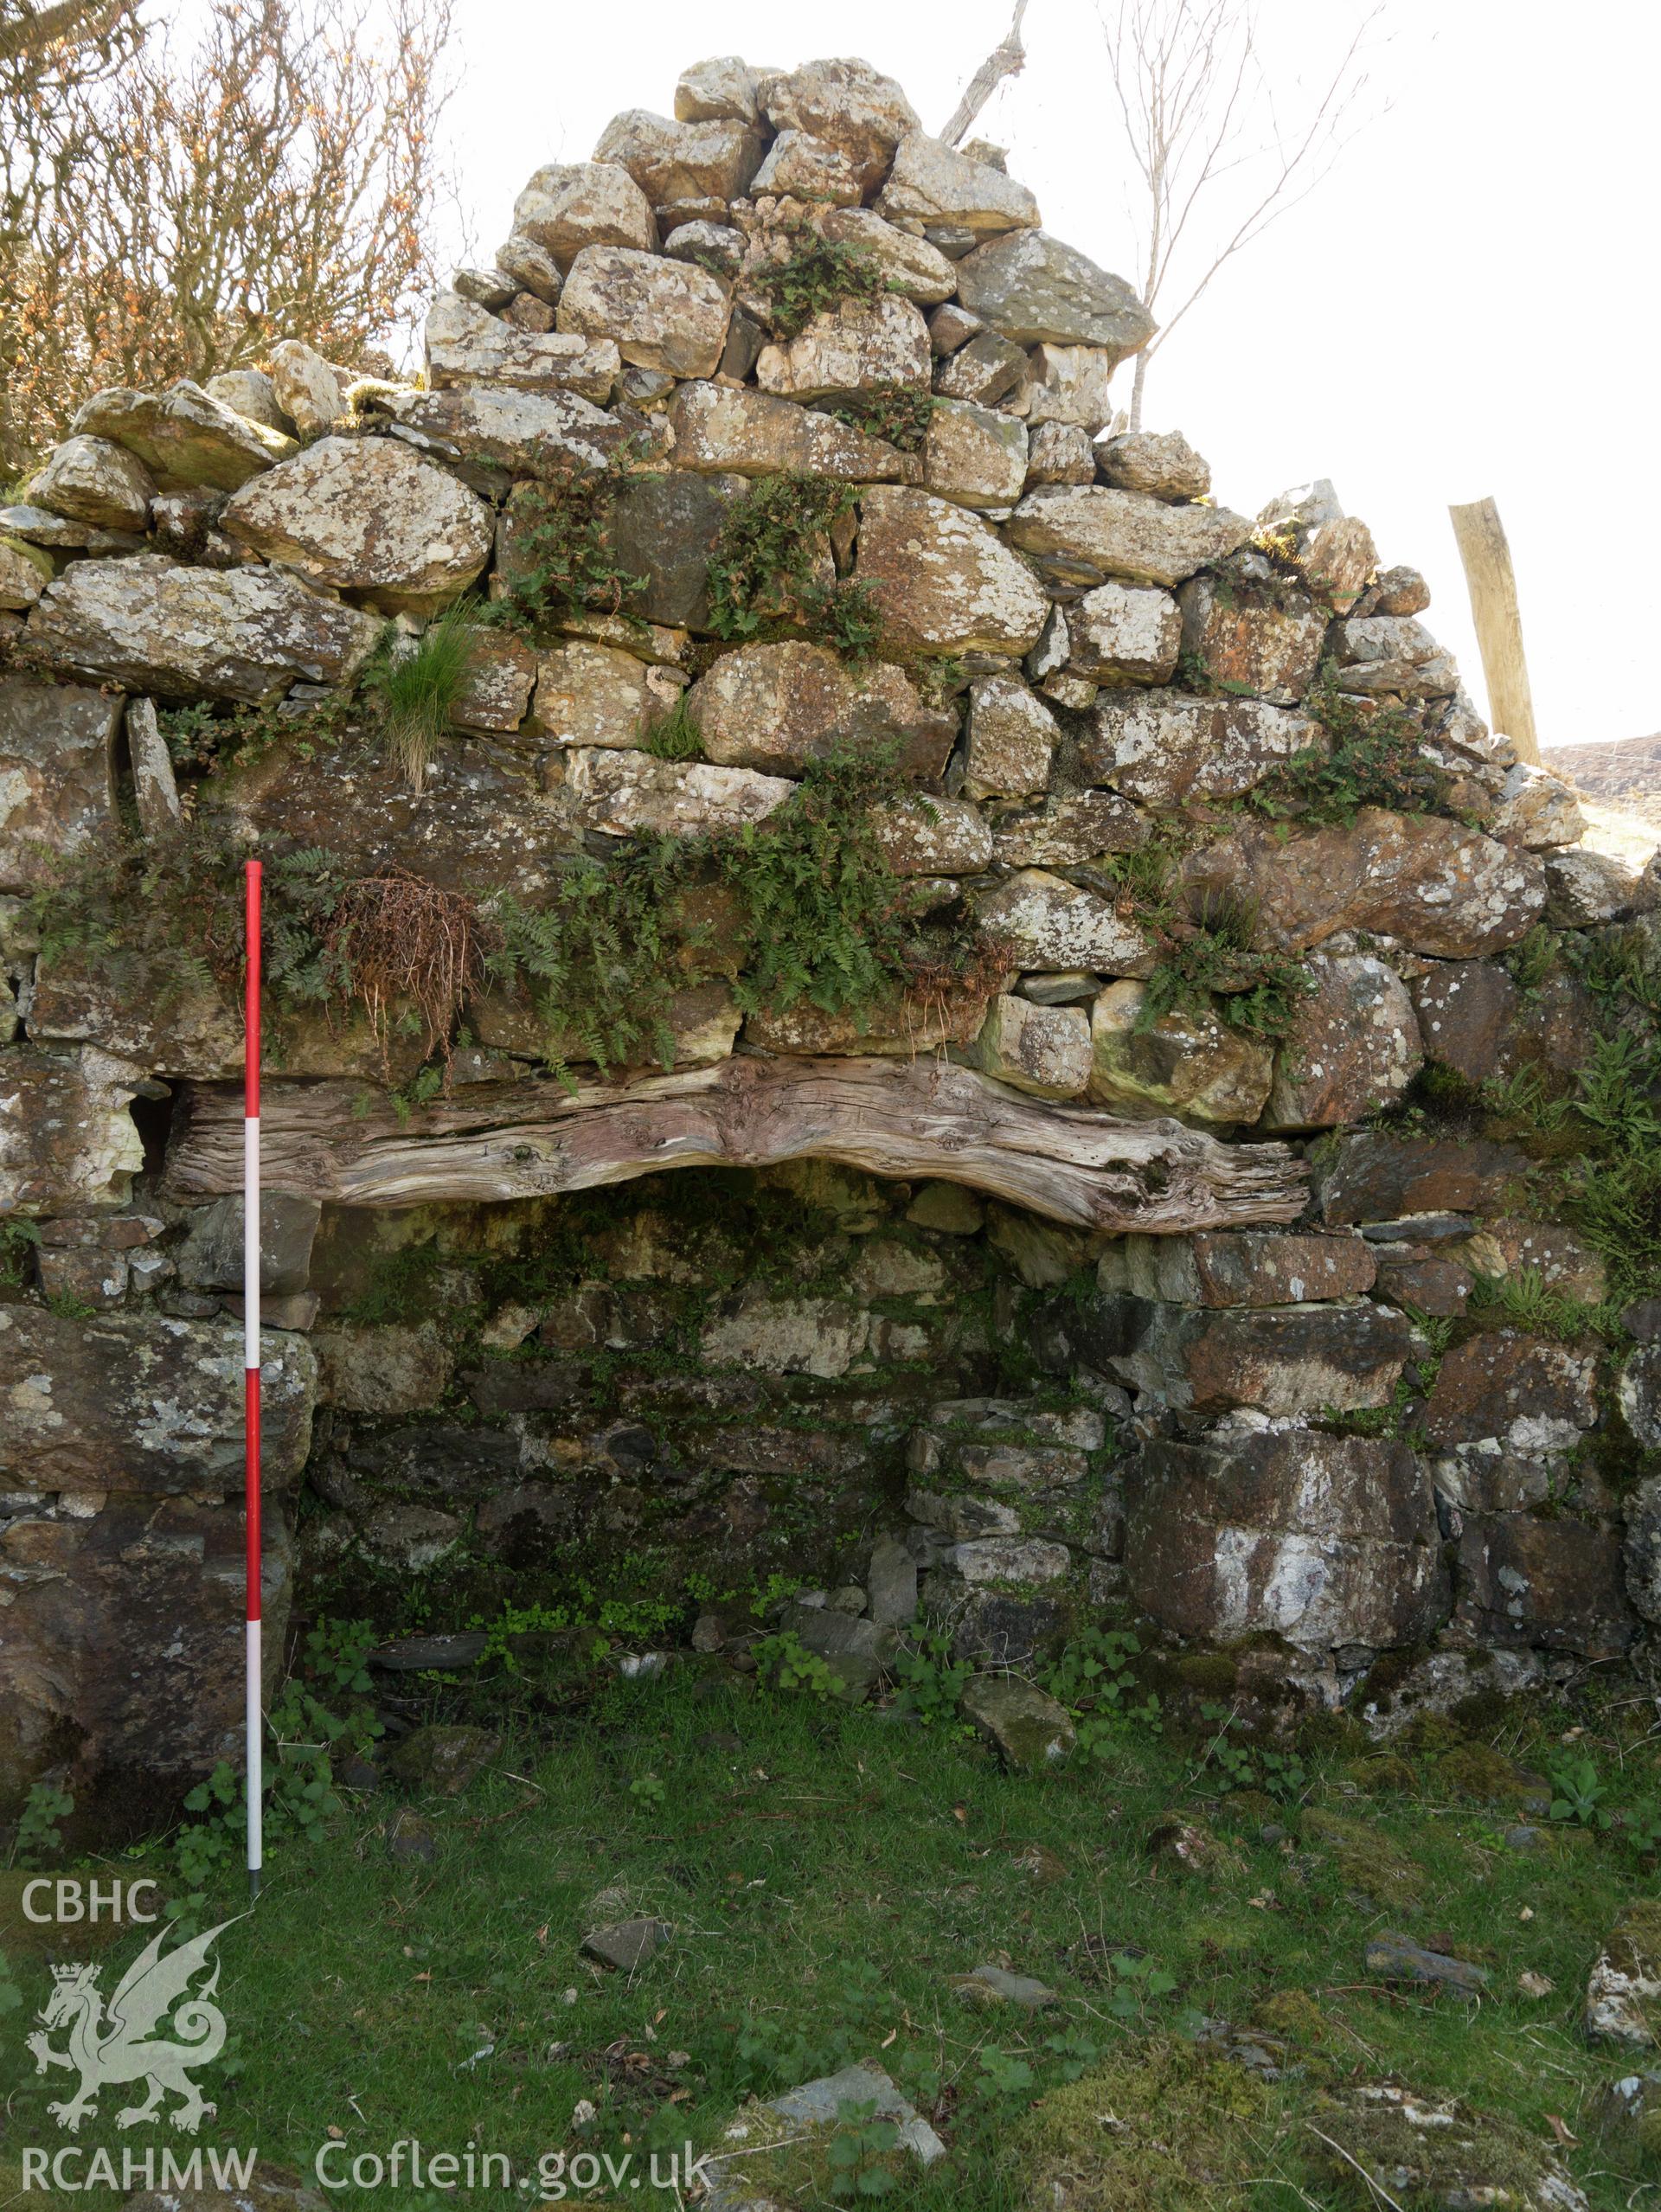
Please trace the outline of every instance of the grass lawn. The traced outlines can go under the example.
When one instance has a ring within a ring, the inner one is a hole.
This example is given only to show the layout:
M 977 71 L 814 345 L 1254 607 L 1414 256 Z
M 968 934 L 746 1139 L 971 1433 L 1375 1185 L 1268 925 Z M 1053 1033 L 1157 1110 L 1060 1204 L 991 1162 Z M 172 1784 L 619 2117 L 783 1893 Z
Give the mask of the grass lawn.
M 524 2191 L 343 2188 L 337 2201 L 363 2207 L 544 2201 L 534 2180 L 543 2153 L 716 2148 L 737 2106 L 868 2057 L 883 2065 L 946 2140 L 949 2156 L 926 2173 L 898 2160 L 868 2119 L 803 2202 L 884 2192 L 894 2206 L 1133 2208 L 1388 2204 L 1344 2164 L 1345 2087 L 1394 2074 L 1428 2098 L 1458 2098 L 1558 2154 L 1594 2207 L 1661 2204 L 1661 2159 L 1600 2128 L 1600 2093 L 1636 2061 L 1587 2047 L 1578 2027 L 1587 1971 L 1619 1908 L 1654 1888 L 1653 1868 L 1620 1833 L 1553 1822 L 1532 1850 L 1506 1843 L 1517 1809 L 1457 1797 L 1446 1746 L 1369 1757 L 1352 1745 L 1306 1756 L 1271 1798 L 1202 1763 L 1203 1741 L 1127 1724 L 1100 1757 L 1041 1778 L 1008 1773 L 952 1720 L 926 1728 L 897 1714 L 760 1689 L 713 1662 L 642 1683 L 605 1679 L 532 1727 L 521 1700 L 498 1759 L 462 1795 L 413 1800 L 437 1842 L 431 1863 L 396 1863 L 386 1830 L 409 1797 L 388 1786 L 346 1803 L 316 1844 L 292 1839 L 273 1853 L 258 1910 L 220 1939 L 229 2059 L 202 2076 L 219 2108 L 202 2140 L 245 2146 L 310 2176 L 320 2145 L 338 2142 L 336 2170 L 413 2136 L 431 2151 L 504 2153 Z M 36 2079 L 22 2040 L 49 1986 L 42 1933 L 20 1936 L 13 1875 L 5 1946 L 23 2003 L 1 2020 L 0 2205 L 18 2188 L 22 2146 L 66 2141 L 44 2109 L 70 2078 Z M 1648 1700 L 1595 1713 L 1575 1745 L 1610 1780 L 1609 1805 L 1653 1795 L 1658 1765 Z M 1384 1985 L 1363 1965 L 1367 1938 L 1389 1928 L 1490 1970 L 1481 2001 Z M 674 1923 L 672 1940 L 630 1978 L 580 1957 L 587 1928 L 639 1913 Z M 1040 2012 L 972 2002 L 952 1978 L 990 1962 L 1042 1979 L 1058 2000 Z M 118 2088 L 77 2139 L 124 2149 L 182 2139 L 150 2128 L 117 2134 Z M 1546 1733 L 1503 1747 L 1530 1767 L 1562 1755 L 1562 1708 Z M 207 1898 L 204 1924 L 241 1910 L 240 1881 L 228 1875 Z M 1174 1811 L 1197 1831 L 1183 1852 L 1149 1847 Z M 121 2196 L 34 2191 L 16 2202 L 112 2205 Z M 625 2186 L 593 2202 L 674 2204 L 674 2194 Z M 125 1933 L 107 1954 L 106 1987 L 138 1947 Z M 1269 2068 L 1235 2063 L 1248 2029 Z M 1205 2041 L 1201 2020 L 1232 2023 L 1234 2045 Z

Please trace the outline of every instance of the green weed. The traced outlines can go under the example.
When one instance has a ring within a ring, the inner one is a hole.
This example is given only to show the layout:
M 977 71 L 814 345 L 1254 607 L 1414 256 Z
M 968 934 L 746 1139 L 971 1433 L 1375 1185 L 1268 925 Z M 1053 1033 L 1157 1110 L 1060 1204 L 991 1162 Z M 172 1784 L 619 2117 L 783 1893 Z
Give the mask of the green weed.
M 914 386 L 889 382 L 869 388 L 827 404 L 824 411 L 907 453 L 921 451 L 932 416 L 938 403 L 931 393 Z
M 831 240 L 804 229 L 797 233 L 786 256 L 748 272 L 747 281 L 766 300 L 767 318 L 776 336 L 787 342 L 799 336 L 815 317 L 846 305 L 869 305 L 884 295 L 890 287 L 879 261 L 867 250 L 851 243 Z
M 709 568 L 712 630 L 721 638 L 741 643 L 778 624 L 798 621 L 809 634 L 852 658 L 870 652 L 880 637 L 880 620 L 869 587 L 852 582 L 826 583 L 817 572 L 830 529 L 852 511 L 858 487 L 846 482 L 814 477 L 781 476 L 759 478 L 727 509 Z
M 9 1215 L 0 1219 L 0 1289 L 22 1289 L 31 1279 L 33 1256 L 41 1241 L 41 1234 L 37 1223 L 22 1215 Z
M 463 696 L 477 651 L 478 627 L 475 609 L 459 600 L 430 621 L 412 650 L 382 660 L 369 680 L 388 751 L 413 793 L 421 792 L 433 747 L 451 726 L 452 712 Z
M 625 484 L 640 477 L 636 456 L 617 456 L 602 469 L 521 488 L 507 511 L 513 523 L 512 560 L 503 571 L 506 592 L 482 612 L 481 618 L 535 638 L 557 614 L 573 609 L 617 614 L 628 594 L 644 588 L 648 580 L 624 569 L 610 543 L 609 522 L 615 500 Z
M 74 1795 L 48 1781 L 37 1781 L 30 1786 L 23 1809 L 16 1823 L 11 1863 L 30 1869 L 51 1863 L 61 1848 L 62 1840 L 60 1823 L 72 1816 L 76 1806 Z
M 702 757 L 702 734 L 689 705 L 689 691 L 683 690 L 669 712 L 649 728 L 643 748 L 657 758 L 675 761 L 696 760 Z
M 1446 808 L 1449 779 L 1423 753 L 1424 733 L 1411 714 L 1401 708 L 1376 708 L 1338 689 L 1336 671 L 1329 664 L 1305 702 L 1305 708 L 1326 730 L 1330 748 L 1308 748 L 1281 765 L 1245 797 L 1245 805 L 1273 818 L 1295 817 L 1308 822 L 1350 825 L 1363 808 L 1377 807 L 1401 812 L 1434 812 Z

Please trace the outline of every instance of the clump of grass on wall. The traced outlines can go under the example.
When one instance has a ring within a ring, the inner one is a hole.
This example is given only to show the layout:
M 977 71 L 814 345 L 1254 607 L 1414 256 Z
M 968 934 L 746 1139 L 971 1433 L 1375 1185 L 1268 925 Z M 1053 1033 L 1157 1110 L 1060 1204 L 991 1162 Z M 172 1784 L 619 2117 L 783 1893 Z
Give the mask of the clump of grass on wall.
M 384 658 L 371 679 L 389 753 L 414 793 L 421 792 L 433 749 L 448 726 L 465 690 L 476 651 L 477 631 L 473 610 L 459 600 L 433 619 L 410 651 Z

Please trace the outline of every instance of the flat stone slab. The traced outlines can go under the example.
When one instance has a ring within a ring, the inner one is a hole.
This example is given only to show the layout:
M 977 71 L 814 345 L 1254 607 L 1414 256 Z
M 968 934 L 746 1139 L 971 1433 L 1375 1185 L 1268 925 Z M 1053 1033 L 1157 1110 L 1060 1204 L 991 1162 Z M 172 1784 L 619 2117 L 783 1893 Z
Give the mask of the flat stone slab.
M 965 1974 L 952 1978 L 951 1987 L 971 2001 L 986 2004 L 1009 2004 L 1025 2010 L 1040 2010 L 1059 2002 L 1057 1992 L 1036 1978 L 1016 1973 L 992 1965 L 981 1965 Z
M 1435 1985 L 1468 1995 L 1479 1995 L 1486 1990 L 1491 1978 L 1488 1970 L 1457 1958 L 1427 1950 L 1403 1935 L 1386 1933 L 1367 1942 L 1364 1956 L 1366 1970 L 1385 1980 Z

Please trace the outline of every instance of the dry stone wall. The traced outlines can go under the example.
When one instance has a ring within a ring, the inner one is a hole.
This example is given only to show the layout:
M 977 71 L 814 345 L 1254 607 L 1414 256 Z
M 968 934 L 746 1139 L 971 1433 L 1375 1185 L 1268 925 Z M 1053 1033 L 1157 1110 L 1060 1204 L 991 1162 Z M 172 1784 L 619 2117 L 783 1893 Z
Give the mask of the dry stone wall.
M 1661 1305 L 1652 1299 L 1658 884 L 1587 846 L 1575 793 L 1485 729 L 1423 619 L 1429 594 L 1318 482 L 1236 514 L 1183 436 L 1114 427 L 1113 370 L 1152 335 L 1132 287 L 1054 236 L 996 148 L 930 138 L 897 84 L 852 60 L 765 74 L 723 59 L 687 71 L 669 117 L 631 110 L 582 162 L 537 170 L 497 255 L 433 302 L 420 377 L 361 380 L 296 343 L 206 386 L 94 394 L 0 527 L 0 1800 L 60 1770 L 111 1815 L 194 1774 L 235 1731 L 239 1209 L 220 1132 L 236 1117 L 234 853 L 267 855 L 275 900 L 266 1270 L 270 1615 L 305 1604 L 460 1627 L 516 1604 L 718 1641 L 807 1575 L 787 1624 L 861 1683 L 918 1608 L 951 1619 L 961 1651 L 1003 1665 L 1083 1619 L 1136 1618 L 1169 1644 L 1227 1647 L 1247 1681 L 1396 1723 L 1412 1708 L 1628 1657 L 1661 1619 Z

